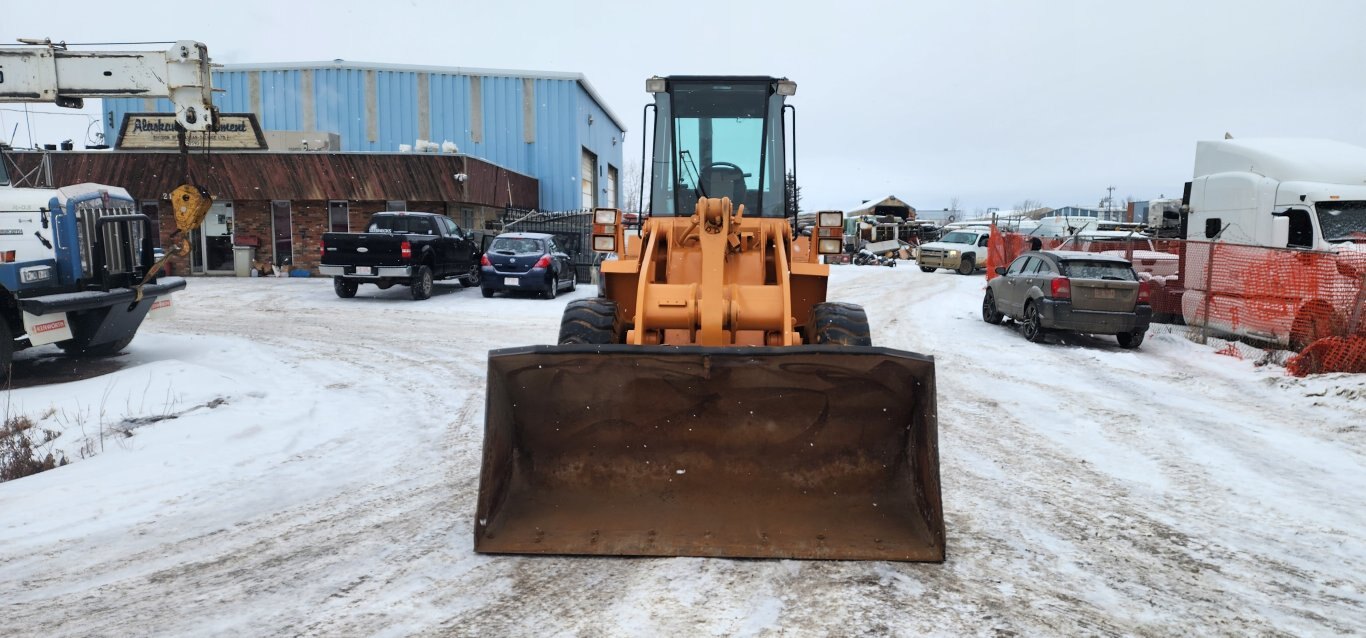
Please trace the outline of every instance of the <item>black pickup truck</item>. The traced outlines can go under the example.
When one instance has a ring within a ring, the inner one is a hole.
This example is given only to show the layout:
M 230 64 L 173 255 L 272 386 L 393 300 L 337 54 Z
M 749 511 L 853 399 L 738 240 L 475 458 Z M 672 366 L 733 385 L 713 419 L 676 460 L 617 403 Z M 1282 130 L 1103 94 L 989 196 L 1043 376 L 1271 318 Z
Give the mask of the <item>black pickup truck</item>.
M 422 300 L 431 297 L 434 280 L 457 278 L 464 287 L 478 286 L 480 282 L 480 243 L 444 215 L 420 212 L 382 212 L 373 215 L 363 233 L 327 233 L 323 234 L 320 274 L 334 277 L 334 291 L 341 298 L 354 298 L 360 283 L 374 283 L 382 290 L 397 284 L 410 286 L 412 299 Z

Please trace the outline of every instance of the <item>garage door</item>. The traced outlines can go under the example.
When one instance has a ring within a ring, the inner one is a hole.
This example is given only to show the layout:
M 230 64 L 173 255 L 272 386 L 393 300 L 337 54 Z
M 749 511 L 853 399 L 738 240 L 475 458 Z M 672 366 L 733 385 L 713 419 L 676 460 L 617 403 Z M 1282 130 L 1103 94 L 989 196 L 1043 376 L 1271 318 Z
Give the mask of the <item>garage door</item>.
M 607 201 L 606 206 L 610 208 L 619 208 L 617 197 L 617 168 L 609 165 L 607 176 Z
M 597 160 L 594 154 L 585 149 L 582 154 L 581 173 L 581 208 L 586 209 L 596 208 Z

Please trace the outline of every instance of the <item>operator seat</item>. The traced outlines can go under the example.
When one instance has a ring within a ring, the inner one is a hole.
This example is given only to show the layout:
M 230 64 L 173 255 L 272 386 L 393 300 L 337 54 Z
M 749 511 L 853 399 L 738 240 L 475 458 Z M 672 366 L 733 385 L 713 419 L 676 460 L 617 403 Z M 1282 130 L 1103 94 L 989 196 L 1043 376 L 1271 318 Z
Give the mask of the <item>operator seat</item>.
M 729 197 L 735 207 L 747 202 L 746 198 L 747 192 L 743 171 L 733 167 L 720 165 L 714 165 L 705 168 L 701 175 L 701 180 L 706 196 L 714 198 Z

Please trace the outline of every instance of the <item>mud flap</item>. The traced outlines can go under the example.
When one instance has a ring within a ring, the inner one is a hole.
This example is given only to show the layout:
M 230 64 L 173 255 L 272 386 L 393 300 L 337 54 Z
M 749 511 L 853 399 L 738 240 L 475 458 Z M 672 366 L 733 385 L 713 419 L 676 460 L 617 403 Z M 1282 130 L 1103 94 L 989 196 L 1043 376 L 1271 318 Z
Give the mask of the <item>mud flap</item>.
M 750 348 L 575 345 L 520 348 L 490 351 L 484 444 L 474 541 L 476 552 L 501 553 L 696 556 L 943 561 L 945 548 L 938 465 L 934 362 L 931 357 L 884 348 L 817 346 Z

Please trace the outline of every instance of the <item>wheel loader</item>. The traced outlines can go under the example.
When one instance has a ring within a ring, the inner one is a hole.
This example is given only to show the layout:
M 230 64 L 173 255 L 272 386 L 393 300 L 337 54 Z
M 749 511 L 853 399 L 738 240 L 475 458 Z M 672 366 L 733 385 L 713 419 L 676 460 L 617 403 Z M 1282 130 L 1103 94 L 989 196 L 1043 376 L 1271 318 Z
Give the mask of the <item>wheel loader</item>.
M 609 256 L 600 265 L 600 297 L 572 301 L 565 307 L 558 344 L 496 350 L 489 353 L 485 433 L 474 539 L 477 552 L 498 553 L 943 561 L 945 552 L 938 463 L 934 358 L 872 345 L 865 312 L 857 305 L 826 301 L 829 268 L 820 257 L 842 252 L 842 212 L 819 213 L 814 230 L 795 232 L 796 212 L 785 191 L 789 151 L 795 150 L 795 111 L 784 101 L 795 93 L 795 82 L 772 77 L 650 77 L 646 89 L 654 95 L 653 157 L 646 219 L 629 229 L 614 208 L 594 211 L 592 248 Z

